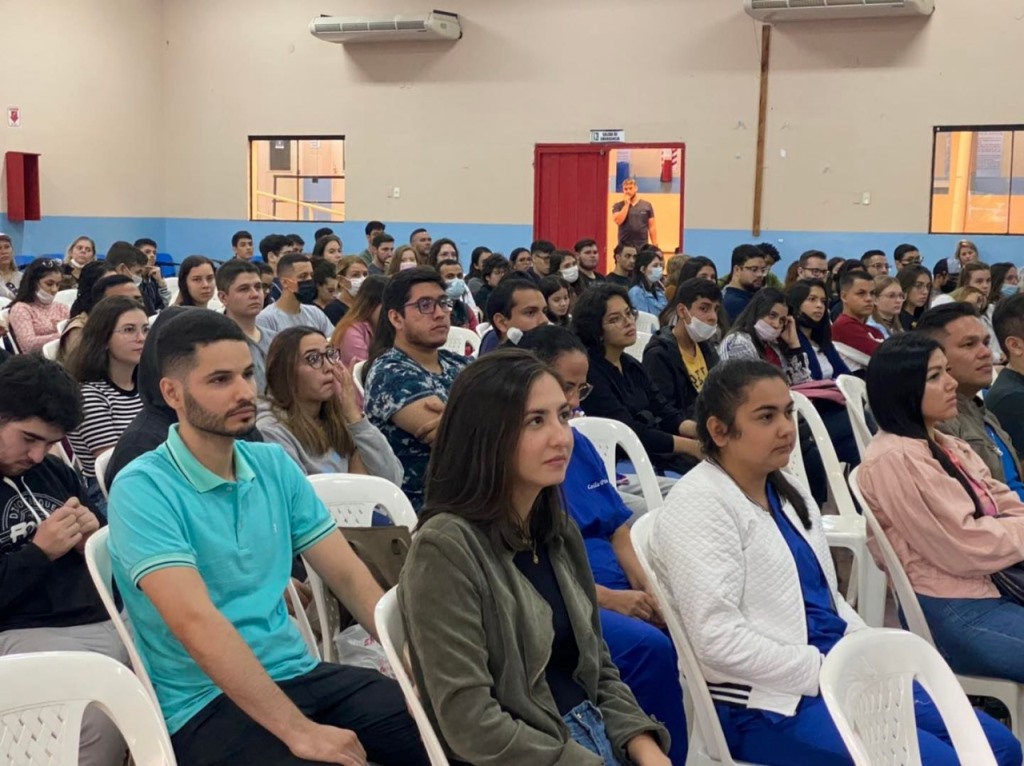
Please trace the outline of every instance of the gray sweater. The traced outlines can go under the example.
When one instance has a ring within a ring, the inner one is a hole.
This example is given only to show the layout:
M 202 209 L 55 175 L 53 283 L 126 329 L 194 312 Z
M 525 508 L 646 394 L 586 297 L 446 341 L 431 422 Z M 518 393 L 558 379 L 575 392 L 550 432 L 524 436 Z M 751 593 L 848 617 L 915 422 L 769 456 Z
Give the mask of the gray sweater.
M 309 454 L 286 425 L 273 412 L 267 402 L 260 401 L 257 419 L 257 426 L 265 441 L 280 444 L 296 462 L 306 475 L 349 472 L 348 457 L 340 455 L 333 449 L 319 456 Z M 365 418 L 347 427 L 362 461 L 370 475 L 386 479 L 401 487 L 404 471 L 385 436 Z

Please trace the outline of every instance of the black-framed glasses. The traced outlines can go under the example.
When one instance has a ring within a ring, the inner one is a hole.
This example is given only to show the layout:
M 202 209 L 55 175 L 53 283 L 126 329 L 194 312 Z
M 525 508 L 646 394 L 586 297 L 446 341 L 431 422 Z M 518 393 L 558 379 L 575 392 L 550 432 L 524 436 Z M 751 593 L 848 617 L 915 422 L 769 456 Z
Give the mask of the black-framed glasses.
M 567 383 L 562 389 L 568 398 L 574 391 L 577 393 L 580 402 L 587 398 L 594 388 L 591 384 L 585 382 L 575 386 Z
M 439 306 L 446 313 L 453 311 L 454 302 L 449 296 L 442 296 L 437 298 L 427 297 L 411 302 L 404 304 L 405 307 L 411 306 L 415 306 L 420 313 L 426 315 L 430 315 L 434 313 Z
M 321 369 L 325 360 L 332 365 L 338 363 L 340 359 L 340 354 L 335 347 L 329 346 L 323 351 L 310 351 L 303 355 L 304 362 L 314 369 Z

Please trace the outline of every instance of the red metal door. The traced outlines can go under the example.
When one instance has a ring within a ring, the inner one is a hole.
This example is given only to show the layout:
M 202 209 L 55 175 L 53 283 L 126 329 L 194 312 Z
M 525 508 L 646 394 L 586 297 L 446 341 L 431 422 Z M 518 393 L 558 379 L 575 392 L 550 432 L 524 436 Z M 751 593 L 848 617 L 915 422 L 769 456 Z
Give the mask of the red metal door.
M 592 238 L 597 242 L 602 258 L 599 268 L 603 268 L 606 251 L 607 209 L 609 174 L 607 149 L 599 145 L 583 144 L 564 144 L 560 145 L 536 145 L 535 150 L 535 191 L 534 238 L 552 241 L 558 248 L 570 250 L 579 239 Z

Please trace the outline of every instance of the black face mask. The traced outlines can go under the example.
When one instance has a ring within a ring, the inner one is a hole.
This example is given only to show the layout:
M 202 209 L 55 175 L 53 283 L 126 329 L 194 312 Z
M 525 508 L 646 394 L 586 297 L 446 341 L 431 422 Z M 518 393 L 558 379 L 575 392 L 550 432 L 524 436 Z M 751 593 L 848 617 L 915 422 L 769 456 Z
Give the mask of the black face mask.
M 298 282 L 296 294 L 299 301 L 303 304 L 313 304 L 317 296 L 318 292 L 317 287 L 313 279 Z
M 816 329 L 819 323 L 815 322 L 801 312 L 797 320 L 797 324 L 802 327 L 812 330 Z

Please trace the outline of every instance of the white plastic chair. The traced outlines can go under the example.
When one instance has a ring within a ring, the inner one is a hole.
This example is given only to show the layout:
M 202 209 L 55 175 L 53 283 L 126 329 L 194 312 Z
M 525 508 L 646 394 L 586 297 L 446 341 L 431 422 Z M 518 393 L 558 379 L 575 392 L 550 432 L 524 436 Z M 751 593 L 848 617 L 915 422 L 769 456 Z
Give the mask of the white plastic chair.
M 61 320 L 56 324 L 56 329 L 59 334 L 62 334 L 64 330 L 70 321 L 70 318 L 65 320 Z
M 417 522 L 417 516 L 408 499 L 398 486 L 382 478 L 362 475 L 346 474 L 320 474 L 307 477 L 316 493 L 332 515 L 339 528 L 372 526 L 372 517 L 375 510 L 387 515 L 395 526 L 404 526 L 412 530 Z M 340 616 L 337 603 L 313 568 L 307 564 L 306 568 L 320 622 L 321 636 L 320 654 L 325 662 L 336 662 L 336 648 L 333 640 L 340 627 Z
M 95 458 L 94 468 L 97 481 L 102 494 L 105 499 L 109 499 L 109 490 L 106 484 L 105 477 L 105 473 L 113 454 L 113 448 L 110 448 Z
M 636 339 L 634 344 L 625 349 L 625 353 L 642 362 L 644 350 L 651 339 L 653 337 L 651 333 L 642 331 L 638 329 L 636 333 Z
M 41 350 L 44 357 L 49 360 L 56 360 L 60 344 L 60 339 L 57 338 L 44 344 Z
M 910 631 L 934 646 L 934 640 L 915 592 L 900 560 L 859 488 L 858 480 L 860 467 L 850 474 L 850 487 L 862 509 L 865 520 L 873 541 L 880 552 L 895 600 L 902 612 Z M 1024 733 L 1024 686 L 1009 680 L 976 676 L 958 675 L 959 683 L 967 694 L 998 699 L 1007 707 L 1011 717 L 1011 729 L 1019 740 Z
M 353 367 L 351 373 L 352 374 L 354 383 L 360 395 L 365 396 L 365 389 L 363 381 L 363 371 L 366 364 L 366 360 L 359 360 Z
M 475 331 L 464 328 L 454 326 L 450 328 L 448 336 L 443 348 L 460 355 L 466 355 L 466 345 L 470 346 L 471 350 L 470 356 L 475 357 L 478 355 L 482 339 Z
M 913 685 L 917 681 L 934 702 L 948 731 L 960 763 L 976 766 L 996 766 L 996 760 L 979 722 L 955 676 L 936 649 L 919 636 L 900 630 L 873 629 L 852 633 L 840 640 L 823 661 L 820 676 L 821 693 L 856 766 L 887 764 L 911 766 L 922 763 L 917 734 Z
M 651 334 L 656 334 L 660 328 L 660 323 L 657 316 L 648 312 L 638 311 L 638 315 L 636 321 L 636 326 L 638 330 Z
M 166 286 L 172 295 L 176 294 L 178 291 L 178 277 L 165 277 L 164 280 Z
M 318 659 L 323 659 L 313 630 L 300 598 L 293 578 L 289 578 L 286 594 L 287 600 L 291 604 L 293 615 L 289 615 L 296 625 L 312 656 Z
M 85 545 L 85 559 L 90 576 L 113 624 L 128 653 L 132 669 L 151 699 L 158 704 L 155 692 L 134 640 L 116 606 L 112 589 L 113 581 L 111 561 L 108 547 L 109 527 L 102 527 L 90 536 Z
M 375 623 L 381 644 L 402 691 L 409 709 L 417 726 L 432 766 L 448 766 L 449 763 L 438 737 L 433 728 L 416 691 L 411 675 L 405 664 L 407 641 L 406 631 L 397 598 L 397 588 L 391 588 L 379 601 L 375 610 Z
M 867 546 L 865 519 L 857 512 L 842 468 L 825 425 L 810 399 L 794 390 L 791 394 L 797 411 L 808 424 L 823 463 L 831 493 L 840 514 L 822 514 L 822 523 L 830 547 L 846 548 L 853 553 L 854 563 L 850 586 L 849 601 L 856 604 L 858 612 L 870 627 L 882 627 L 884 623 L 885 597 L 885 577 L 874 563 Z M 794 451 L 799 452 L 800 448 L 798 444 Z
M 476 331 L 481 339 L 492 329 L 492 325 L 486 322 L 482 322 L 477 324 Z
M 221 301 L 215 295 L 209 302 L 207 305 L 207 309 L 220 313 L 224 312 L 224 307 Z
M 56 292 L 55 301 L 65 305 L 70 308 L 74 303 L 77 297 L 77 289 L 67 289 Z
M 146 690 L 128 668 L 107 656 L 92 652 L 40 652 L 0 657 L 0 686 L 4 691 L 0 712 L 0 762 L 12 766 L 73 766 L 79 763 L 79 744 L 82 716 L 87 706 L 94 704 L 111 719 L 124 738 L 136 766 L 175 766 L 176 762 L 168 733 L 161 714 Z
M 596 417 L 578 417 L 571 420 L 570 425 L 590 440 L 602 458 L 610 481 L 613 487 L 617 485 L 617 476 L 616 459 L 617 447 L 621 447 L 633 465 L 639 482 L 643 498 L 649 512 L 661 507 L 664 502 L 657 476 L 645 449 L 633 430 L 619 421 Z
M 753 766 L 732 758 L 712 699 L 697 658 L 691 646 L 682 622 L 667 591 L 661 584 L 652 564 L 650 541 L 655 518 L 655 513 L 648 513 L 637 520 L 631 529 L 631 539 L 639 561 L 648 578 L 652 591 L 662 608 L 662 612 L 678 655 L 678 666 L 681 684 L 684 689 L 684 699 L 688 724 L 691 728 L 689 739 L 686 766 Z
M 862 459 L 873 436 L 868 426 L 866 417 L 867 397 L 866 383 L 861 379 L 851 375 L 840 375 L 836 380 L 836 384 L 845 398 L 855 440 Z

